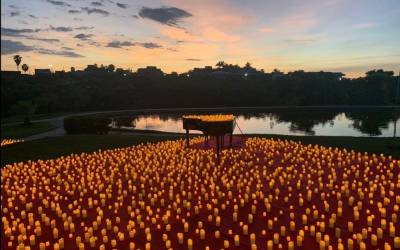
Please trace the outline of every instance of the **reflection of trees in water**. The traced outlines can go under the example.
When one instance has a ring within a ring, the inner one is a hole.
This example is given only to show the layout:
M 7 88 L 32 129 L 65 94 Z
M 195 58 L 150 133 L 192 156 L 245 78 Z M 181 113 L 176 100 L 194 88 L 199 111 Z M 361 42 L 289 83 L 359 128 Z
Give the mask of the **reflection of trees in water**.
M 241 117 L 243 120 L 260 119 L 270 118 L 269 126 L 271 130 L 275 125 L 283 122 L 290 123 L 289 130 L 293 132 L 302 132 L 308 135 L 315 135 L 314 127 L 321 124 L 323 125 L 328 124 L 332 127 L 334 124 L 334 119 L 340 114 L 344 114 L 344 117 L 352 121 L 352 127 L 364 134 L 373 135 L 382 135 L 382 129 L 387 128 L 389 123 L 400 118 L 400 112 L 395 113 L 394 110 L 365 109 L 344 111 L 331 109 L 327 110 L 295 110 L 291 110 L 257 111 L 246 111 L 224 112 L 219 111 L 209 112 L 195 112 L 173 113 L 165 113 L 145 115 L 144 114 L 138 115 L 129 114 L 114 117 L 116 127 L 135 127 L 137 122 L 141 119 L 151 118 L 158 119 L 163 122 L 170 121 L 176 122 L 180 121 L 182 115 L 197 114 L 209 114 L 232 113 L 237 117 Z
M 134 127 L 136 126 L 136 122 L 139 118 L 135 116 L 118 116 L 113 118 L 114 126 L 118 128 L 125 127 Z
M 367 111 L 352 111 L 346 112 L 346 117 L 353 121 L 352 127 L 358 130 L 363 133 L 373 136 L 377 136 L 382 134 L 382 129 L 388 128 L 388 124 L 400 118 L 400 113 L 393 110 L 369 110 Z
M 303 132 L 308 135 L 313 135 L 316 133 L 313 129 L 315 125 L 322 124 L 324 125 L 329 122 L 332 125 L 334 119 L 340 112 L 338 111 L 326 110 L 324 111 L 281 111 L 272 113 L 272 116 L 278 123 L 283 122 L 289 122 L 290 124 L 289 130 L 293 132 Z

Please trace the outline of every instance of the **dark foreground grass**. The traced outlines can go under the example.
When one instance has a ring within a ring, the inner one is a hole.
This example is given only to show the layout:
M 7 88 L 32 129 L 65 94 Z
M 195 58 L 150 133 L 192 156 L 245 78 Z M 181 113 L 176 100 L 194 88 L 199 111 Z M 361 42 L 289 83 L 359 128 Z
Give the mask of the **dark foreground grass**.
M 20 124 L 5 125 L 1 124 L 1 138 L 5 138 L 20 139 L 36 134 L 42 133 L 56 128 L 55 126 L 48 122 L 34 122 L 28 125 Z
M 67 135 L 67 136 L 43 139 L 9 145 L 1 148 L 1 166 L 11 163 L 30 160 L 45 159 L 49 159 L 73 153 L 90 152 L 96 151 L 100 149 L 110 149 L 120 147 L 126 147 L 142 143 L 176 139 L 182 137 L 174 135 L 117 135 Z
M 101 149 L 110 149 L 120 147 L 125 147 L 142 143 L 176 139 L 183 138 L 183 135 L 169 134 L 132 134 L 130 135 L 70 135 L 61 137 L 44 139 L 32 141 L 6 146 L 1 148 L 1 166 L 11 163 L 16 162 L 31 160 L 55 158 L 64 155 L 68 155 L 72 153 L 91 152 Z M 333 147 L 352 149 L 359 152 L 363 152 L 390 155 L 400 160 L 400 138 L 377 138 L 355 137 L 339 137 L 317 136 L 310 137 L 306 136 L 261 135 L 249 135 L 269 138 L 294 140 L 295 141 L 300 141 L 304 144 L 316 144 Z
M 58 113 L 40 114 L 36 114 L 32 116 L 32 120 L 34 121 L 35 120 L 45 119 L 54 118 L 68 114 L 69 113 L 61 113 L 62 112 Z M 1 124 L 16 123 L 23 122 L 25 118 L 24 116 L 10 116 L 12 117 L 2 118 L 1 120 Z

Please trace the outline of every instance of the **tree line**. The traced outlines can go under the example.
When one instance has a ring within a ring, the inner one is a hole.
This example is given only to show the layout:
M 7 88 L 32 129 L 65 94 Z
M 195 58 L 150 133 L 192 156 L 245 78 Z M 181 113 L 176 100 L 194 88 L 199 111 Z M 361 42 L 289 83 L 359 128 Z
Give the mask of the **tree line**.
M 181 108 L 243 106 L 278 106 L 357 105 L 394 105 L 399 103 L 396 99 L 396 95 L 399 91 L 397 78 L 392 71 L 374 70 L 367 72 L 365 76 L 354 79 L 343 78 L 341 73 L 293 71 L 285 74 L 278 70 L 268 73 L 254 69 L 249 63 L 242 67 L 219 62 L 216 68 L 207 67 L 200 69 L 194 69 L 183 74 L 172 73 L 168 75 L 153 67 L 134 73 L 119 68 L 115 69 L 114 65 L 99 67 L 95 65 L 84 71 L 59 72 L 49 77 L 43 77 L 28 75 L 8 76 L 2 73 L 1 87 L 2 118 L 21 113 L 21 104 L 33 107 L 35 113 L 70 112 L 76 112 L 94 110 L 109 110 L 139 108 Z

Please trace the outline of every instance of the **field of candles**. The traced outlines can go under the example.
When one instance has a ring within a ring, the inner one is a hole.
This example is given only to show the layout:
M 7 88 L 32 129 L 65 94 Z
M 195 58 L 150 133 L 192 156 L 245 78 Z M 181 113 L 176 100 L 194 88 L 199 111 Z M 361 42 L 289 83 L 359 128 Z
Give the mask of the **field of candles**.
M 387 156 L 355 152 L 350 150 L 312 145 L 286 140 L 251 137 L 241 142 L 239 146 L 222 150 L 219 161 L 213 149 L 203 147 L 203 138 L 191 139 L 189 149 L 182 139 L 86 153 L 74 154 L 50 160 L 39 160 L 3 166 L 1 170 L 1 249 L 8 249 L 227 249 L 400 249 L 400 160 Z

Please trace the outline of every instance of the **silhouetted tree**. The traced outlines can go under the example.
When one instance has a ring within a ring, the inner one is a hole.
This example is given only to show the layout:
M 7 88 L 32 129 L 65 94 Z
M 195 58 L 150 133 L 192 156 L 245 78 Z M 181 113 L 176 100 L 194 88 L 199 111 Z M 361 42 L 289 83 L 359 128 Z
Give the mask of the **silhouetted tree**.
M 107 71 L 112 72 L 114 72 L 115 68 L 116 67 L 112 64 L 110 64 L 109 66 L 108 64 Z
M 22 66 L 22 70 L 26 73 L 29 69 L 29 66 L 27 64 L 23 64 Z
M 221 61 L 217 62 L 216 66 L 219 68 L 223 68 L 227 65 L 226 64 L 224 61 Z
M 24 116 L 24 123 L 25 125 L 29 125 L 31 123 L 31 119 L 36 110 L 36 105 L 31 101 L 20 101 L 16 103 L 12 108 L 16 114 Z
M 15 64 L 16 62 L 17 67 L 17 71 L 19 71 L 19 66 L 22 60 L 22 57 L 19 55 L 14 55 L 14 57 L 13 57 Z

